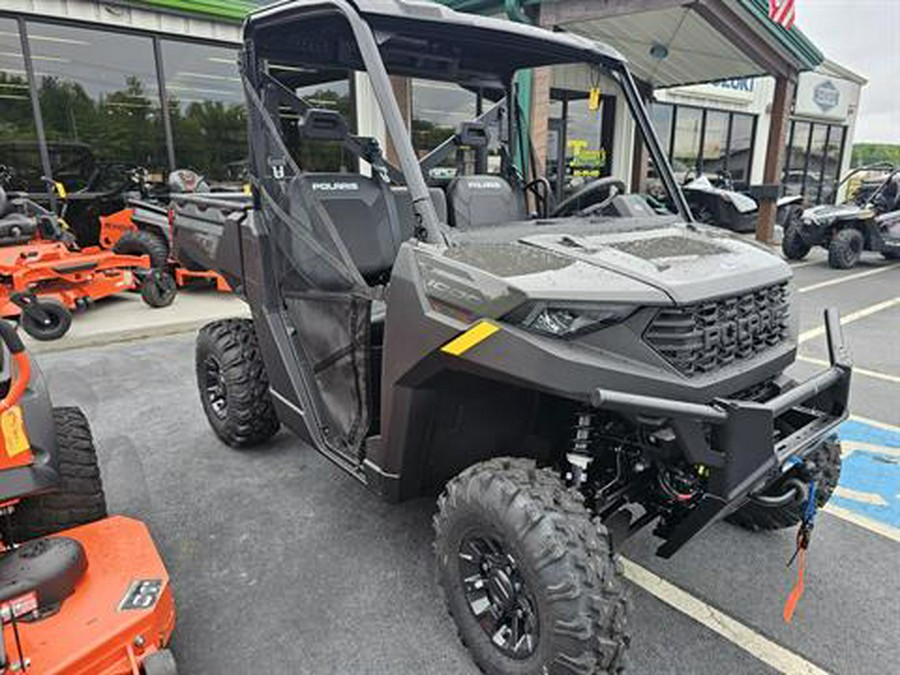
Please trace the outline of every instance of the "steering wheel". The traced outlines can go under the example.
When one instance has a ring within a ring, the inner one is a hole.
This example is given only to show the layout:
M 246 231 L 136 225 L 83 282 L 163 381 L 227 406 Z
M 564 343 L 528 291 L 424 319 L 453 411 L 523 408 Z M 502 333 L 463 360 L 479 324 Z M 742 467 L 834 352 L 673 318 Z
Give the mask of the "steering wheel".
M 595 205 L 599 202 L 606 203 L 612 196 L 625 193 L 626 189 L 624 182 L 617 178 L 611 177 L 604 177 L 589 183 L 575 193 L 558 204 L 552 213 L 552 217 L 563 217 L 570 216 L 589 206 Z M 616 188 L 616 193 L 612 193 L 612 188 Z
M 526 193 L 530 192 L 534 194 L 539 217 L 545 218 L 549 215 L 552 199 L 552 188 L 549 181 L 546 177 L 541 176 L 532 180 L 523 186 L 523 191 Z

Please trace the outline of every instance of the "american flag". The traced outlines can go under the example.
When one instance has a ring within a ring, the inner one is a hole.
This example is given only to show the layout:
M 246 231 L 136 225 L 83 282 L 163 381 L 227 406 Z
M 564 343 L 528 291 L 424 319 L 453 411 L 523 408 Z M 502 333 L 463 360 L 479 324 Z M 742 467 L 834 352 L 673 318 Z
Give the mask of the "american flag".
M 786 29 L 790 29 L 794 23 L 796 17 L 795 6 L 795 0 L 769 0 L 769 18 L 782 26 Z

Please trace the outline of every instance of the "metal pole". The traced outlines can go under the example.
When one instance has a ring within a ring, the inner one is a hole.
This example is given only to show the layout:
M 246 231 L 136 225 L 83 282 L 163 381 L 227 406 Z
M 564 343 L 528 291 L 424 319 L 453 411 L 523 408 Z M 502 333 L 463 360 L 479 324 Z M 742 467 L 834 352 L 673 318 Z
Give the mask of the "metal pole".
M 37 82 L 33 67 L 25 20 L 21 17 L 17 19 L 19 29 L 22 55 L 28 82 L 38 146 L 43 171 L 45 176 L 52 180 L 52 170 L 45 136 Z M 49 187 L 51 211 L 56 211 L 56 195 L 53 189 Z
M 173 134 L 169 112 L 169 105 L 165 82 L 165 75 L 160 40 L 158 36 L 154 36 L 152 41 L 157 78 L 162 117 L 169 167 L 170 171 L 176 171 L 176 163 Z
M 776 81 L 775 94 L 772 109 L 763 180 L 766 187 L 774 189 L 772 195 L 766 194 L 764 199 L 760 199 L 759 212 L 755 239 L 767 244 L 772 242 L 777 211 L 777 192 L 780 185 L 787 130 L 794 91 L 794 82 L 784 76 L 779 76 Z

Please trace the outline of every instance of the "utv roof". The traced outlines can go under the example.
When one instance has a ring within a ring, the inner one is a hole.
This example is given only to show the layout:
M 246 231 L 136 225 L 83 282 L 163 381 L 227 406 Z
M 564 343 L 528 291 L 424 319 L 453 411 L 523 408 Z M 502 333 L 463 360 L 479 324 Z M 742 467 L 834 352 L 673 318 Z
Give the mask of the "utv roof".
M 624 62 L 624 58 L 613 48 L 570 33 L 557 32 L 510 21 L 457 12 L 437 3 L 414 0 L 287 0 L 252 13 L 245 21 L 244 39 L 254 39 L 259 54 L 289 59 L 297 51 L 308 57 L 310 42 L 327 40 L 329 28 L 336 29 L 336 18 L 342 25 L 360 19 L 371 26 L 390 71 L 417 74 L 421 71 L 440 77 L 430 62 L 444 59 L 452 53 L 456 58 L 452 70 L 508 75 L 516 70 L 560 63 L 586 63 L 597 62 L 613 65 Z M 344 66 L 351 57 L 343 50 L 325 47 L 323 43 L 316 48 L 321 57 L 327 50 L 335 66 L 342 56 Z

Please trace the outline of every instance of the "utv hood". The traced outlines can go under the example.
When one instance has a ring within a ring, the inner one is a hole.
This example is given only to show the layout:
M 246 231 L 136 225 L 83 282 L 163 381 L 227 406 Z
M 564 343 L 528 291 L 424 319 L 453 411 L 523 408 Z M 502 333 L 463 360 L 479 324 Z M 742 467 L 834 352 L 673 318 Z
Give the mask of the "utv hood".
M 828 224 L 837 220 L 866 218 L 871 217 L 872 213 L 869 209 L 864 208 L 852 203 L 836 205 L 821 205 L 809 208 L 805 210 L 802 217 L 804 221 L 808 221 L 820 224 Z
M 521 243 L 555 253 L 654 287 L 680 305 L 744 292 L 750 289 L 774 284 L 791 278 L 790 268 L 780 258 L 761 247 L 709 228 L 676 225 L 652 230 L 579 235 L 539 234 L 523 237 Z M 595 292 L 604 291 L 601 286 Z

